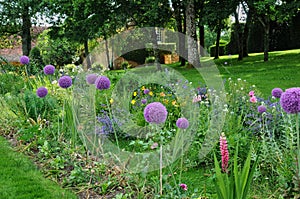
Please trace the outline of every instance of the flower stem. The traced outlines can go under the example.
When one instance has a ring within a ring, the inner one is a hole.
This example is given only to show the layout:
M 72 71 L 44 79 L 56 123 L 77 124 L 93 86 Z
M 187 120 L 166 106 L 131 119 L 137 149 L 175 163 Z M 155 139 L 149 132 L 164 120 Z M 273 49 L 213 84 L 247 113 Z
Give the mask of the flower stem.
M 160 147 L 160 195 L 162 195 L 163 188 L 162 187 L 162 165 L 163 167 L 162 158 L 162 151 L 163 139 L 161 135 L 160 138 L 161 136 Z
M 297 176 L 298 175 L 297 177 L 299 180 L 300 176 L 300 149 L 299 144 L 300 140 L 299 131 L 299 113 L 296 113 L 296 125 L 297 141 L 297 168 L 298 172 Z

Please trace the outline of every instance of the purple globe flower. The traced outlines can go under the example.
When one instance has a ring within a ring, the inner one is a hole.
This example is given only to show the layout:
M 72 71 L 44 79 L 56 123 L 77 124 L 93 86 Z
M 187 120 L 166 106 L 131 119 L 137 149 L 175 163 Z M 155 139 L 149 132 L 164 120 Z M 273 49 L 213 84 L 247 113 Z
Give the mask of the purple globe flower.
M 145 89 L 144 92 L 144 94 L 149 94 L 150 90 L 149 89 Z
M 144 117 L 147 122 L 150 123 L 160 124 L 165 122 L 167 118 L 168 113 L 167 110 L 164 105 L 159 102 L 152 102 L 145 107 L 144 112 Z
M 108 78 L 105 76 L 99 76 L 95 81 L 95 85 L 97 89 L 102 90 L 111 88 L 110 87 L 110 83 L 111 85 L 109 78 Z
M 44 74 L 49 75 L 53 75 L 55 71 L 55 67 L 52 65 L 46 65 L 43 70 L 44 72 Z
M 40 98 L 44 98 L 48 93 L 48 92 L 47 88 L 43 87 L 41 87 L 36 90 L 36 95 Z
M 259 105 L 257 109 L 259 113 L 263 113 L 266 112 L 267 109 L 266 108 L 264 105 L 260 105 L 260 107 Z
M 176 126 L 181 129 L 187 129 L 189 126 L 189 121 L 185 118 L 179 118 L 176 122 Z
M 58 81 L 59 86 L 62 88 L 70 88 L 68 87 L 72 86 L 72 78 L 68 76 L 62 76 Z
M 89 84 L 94 84 L 96 80 L 98 77 L 98 75 L 94 74 L 88 74 L 86 77 L 86 82 Z
M 283 93 L 282 89 L 280 88 L 274 88 L 272 91 L 272 96 L 276 98 L 280 98 L 282 93 Z
M 20 63 L 23 64 L 29 64 L 29 60 L 30 61 L 29 57 L 24 55 L 25 56 L 21 56 L 20 59 Z
M 147 99 L 142 99 L 141 102 L 142 104 L 146 104 L 147 103 Z
M 286 113 L 291 114 L 296 114 L 300 112 L 300 89 L 299 87 L 297 88 L 291 88 L 287 89 L 281 94 L 280 101 L 281 107 L 283 108 Z

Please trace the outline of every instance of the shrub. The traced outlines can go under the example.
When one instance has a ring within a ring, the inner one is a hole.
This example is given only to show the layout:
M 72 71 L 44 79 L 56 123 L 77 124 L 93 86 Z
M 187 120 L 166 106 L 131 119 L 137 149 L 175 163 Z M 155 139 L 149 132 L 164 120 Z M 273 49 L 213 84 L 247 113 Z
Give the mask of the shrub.
M 125 61 L 121 63 L 121 68 L 123 69 L 127 69 L 131 67 L 131 66 L 128 61 Z
M 150 63 L 154 63 L 155 61 L 155 57 L 153 56 L 149 56 L 151 57 L 147 57 L 145 61 L 146 64 Z

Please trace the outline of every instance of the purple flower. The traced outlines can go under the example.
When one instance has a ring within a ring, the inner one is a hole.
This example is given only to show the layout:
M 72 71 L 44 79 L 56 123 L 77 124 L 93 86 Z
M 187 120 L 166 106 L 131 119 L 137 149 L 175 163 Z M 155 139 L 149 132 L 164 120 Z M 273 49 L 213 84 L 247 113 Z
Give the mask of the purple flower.
M 185 191 L 187 191 L 188 188 L 186 184 L 180 184 L 179 186 Z
M 43 70 L 44 72 L 44 74 L 49 75 L 55 74 L 54 73 L 55 71 L 55 67 L 52 65 L 46 65 Z
M 108 78 L 105 76 L 99 76 L 95 81 L 95 85 L 97 89 L 102 90 L 111 88 L 110 87 L 110 83 L 111 85 L 109 78 Z
M 44 98 L 48 93 L 48 92 L 47 88 L 43 87 L 41 87 L 36 90 L 36 95 L 40 98 Z
M 149 94 L 150 90 L 149 89 L 145 89 L 144 92 L 144 94 Z
M 259 105 L 257 109 L 259 113 L 263 113 L 266 112 L 266 107 L 264 105 L 260 105 L 260 107 Z
M 58 81 L 59 86 L 62 88 L 67 88 L 71 86 L 72 86 L 72 78 L 68 76 L 62 76 Z
M 94 84 L 96 80 L 98 77 L 98 75 L 94 74 L 88 74 L 86 77 L 86 82 L 89 84 Z
M 284 110 L 287 113 L 291 114 L 295 114 L 299 112 L 300 112 L 300 89 L 299 87 L 297 88 L 291 88 L 287 89 L 281 94 L 280 101 L 281 106 Z
M 179 118 L 176 122 L 176 126 L 181 129 L 187 129 L 189 126 L 189 121 L 185 118 Z
M 147 103 L 147 99 L 142 99 L 141 102 L 142 104 L 146 104 Z
M 152 102 L 145 107 L 144 112 L 144 117 L 147 122 L 151 123 L 160 124 L 165 122 L 166 121 L 168 112 L 167 111 L 164 105 L 159 102 Z
M 153 149 L 157 148 L 158 147 L 158 143 L 156 142 L 152 144 L 150 148 Z
M 272 91 L 272 96 L 276 98 L 280 98 L 282 93 L 283 93 L 282 89 L 280 88 L 274 88 Z
M 20 63 L 23 64 L 29 64 L 29 60 L 30 61 L 29 57 L 24 55 L 25 56 L 21 56 L 20 59 Z

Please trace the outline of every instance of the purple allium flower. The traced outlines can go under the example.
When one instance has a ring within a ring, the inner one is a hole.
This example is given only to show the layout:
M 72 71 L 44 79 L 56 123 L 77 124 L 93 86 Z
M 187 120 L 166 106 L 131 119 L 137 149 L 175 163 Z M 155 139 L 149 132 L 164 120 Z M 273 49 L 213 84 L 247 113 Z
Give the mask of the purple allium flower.
M 88 74 L 86 77 L 86 82 L 89 84 L 94 84 L 96 80 L 98 77 L 98 75 L 94 74 Z
M 276 98 L 280 98 L 282 93 L 283 93 L 282 89 L 280 88 L 274 88 L 272 91 L 272 96 Z
M 144 92 L 144 94 L 149 94 L 150 90 L 149 89 L 145 89 Z
M 142 104 L 146 104 L 147 103 L 147 99 L 142 99 L 141 102 Z
M 267 109 L 266 108 L 264 105 L 260 105 L 260 107 L 259 105 L 257 109 L 259 113 L 263 113 L 266 112 Z
M 189 121 L 185 118 L 179 118 L 176 122 L 176 126 L 181 129 L 187 129 L 189 126 Z
M 152 102 L 145 107 L 144 112 L 144 117 L 147 122 L 151 123 L 160 124 L 165 122 L 167 117 L 168 112 L 167 111 L 164 105 L 159 102 Z
M 281 94 L 280 101 L 281 106 L 284 110 L 287 113 L 291 114 L 295 114 L 299 112 L 300 112 L 300 89 L 299 87 L 297 88 L 291 88 L 287 89 Z
M 185 191 L 187 191 L 188 188 L 187 185 L 182 183 L 183 184 L 178 185 Z
M 72 86 L 72 78 L 68 76 L 62 76 L 58 81 L 59 86 L 62 88 L 67 88 L 71 86 Z
M 105 76 L 99 76 L 95 81 L 95 85 L 97 89 L 102 90 L 111 88 L 110 87 L 110 83 L 111 85 L 109 78 L 108 78 Z
M 46 65 L 43 70 L 44 72 L 44 74 L 49 75 L 55 74 L 54 73 L 55 71 L 55 67 L 52 65 Z
M 29 57 L 24 55 L 25 56 L 21 56 L 20 59 L 20 63 L 23 64 L 29 64 L 29 60 L 30 61 Z
M 36 95 L 40 98 L 44 98 L 48 93 L 48 92 L 47 88 L 43 87 L 39 87 L 36 91 Z

